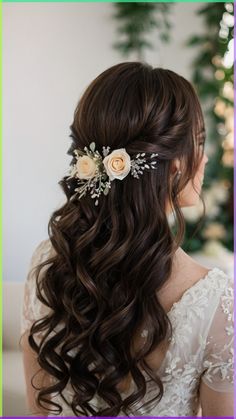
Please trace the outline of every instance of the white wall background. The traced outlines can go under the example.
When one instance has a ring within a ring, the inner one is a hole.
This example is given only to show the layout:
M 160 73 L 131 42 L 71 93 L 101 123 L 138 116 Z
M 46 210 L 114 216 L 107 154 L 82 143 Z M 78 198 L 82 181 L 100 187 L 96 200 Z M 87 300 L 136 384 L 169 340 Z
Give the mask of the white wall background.
M 4 195 L 3 218 L 3 241 L 4 245 L 3 262 L 3 279 L 24 281 L 28 271 L 30 258 L 34 249 L 41 240 L 47 238 L 47 226 L 50 214 L 66 200 L 58 184 L 67 169 L 71 159 L 66 153 L 70 145 L 69 126 L 72 122 L 74 109 L 81 94 L 94 77 L 113 64 L 126 60 L 110 46 L 116 39 L 116 24 L 112 18 L 114 4 L 108 3 L 3 3 L 3 10 L 3 191 Z M 152 34 L 156 49 L 147 53 L 145 60 L 154 66 L 161 66 L 174 70 L 187 78 L 191 78 L 191 62 L 197 51 L 186 47 L 184 44 L 189 35 L 201 32 L 201 20 L 195 13 L 202 3 L 178 3 L 174 5 L 171 19 L 173 24 L 171 43 L 161 45 L 156 39 L 158 35 Z M 137 59 L 129 56 L 129 60 Z

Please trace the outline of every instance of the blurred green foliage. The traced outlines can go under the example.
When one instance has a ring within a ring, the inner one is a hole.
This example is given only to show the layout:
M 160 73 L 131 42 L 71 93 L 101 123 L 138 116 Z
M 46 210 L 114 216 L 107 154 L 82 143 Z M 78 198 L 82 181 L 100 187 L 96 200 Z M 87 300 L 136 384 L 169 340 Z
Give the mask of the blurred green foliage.
M 204 190 L 206 191 L 211 188 L 212 181 L 219 181 L 219 194 L 222 181 L 229 186 L 229 199 L 225 202 L 219 205 L 218 215 L 214 217 L 214 221 L 224 226 L 226 233 L 224 238 L 219 239 L 224 246 L 232 251 L 234 250 L 233 231 L 233 177 L 234 171 L 233 164 L 224 164 L 224 155 L 225 151 L 222 145 L 228 133 L 227 124 L 231 108 L 233 113 L 233 63 L 225 59 L 231 46 L 231 56 L 232 52 L 234 22 L 233 11 L 234 7 L 233 2 L 228 2 L 224 3 L 212 3 L 202 6 L 197 13 L 202 20 L 204 25 L 204 32 L 193 36 L 187 41 L 187 45 L 192 48 L 196 47 L 197 53 L 192 65 L 192 81 L 200 98 L 206 120 L 207 136 L 206 142 L 210 144 L 213 151 L 206 166 L 206 172 L 204 182 Z M 201 227 L 192 238 L 193 226 L 191 222 L 187 222 L 186 237 L 183 247 L 190 251 L 200 250 L 202 246 L 206 241 L 204 237 L 204 231 L 212 221 L 211 214 L 208 214 Z M 226 82 L 230 94 L 225 93 Z
M 168 18 L 171 9 L 172 3 L 130 3 L 114 3 L 115 12 L 113 17 L 118 23 L 117 36 L 121 39 L 112 46 L 116 49 L 125 57 L 132 53 L 136 54 L 138 60 L 144 61 L 144 54 L 146 49 L 150 49 L 154 46 L 151 41 L 150 36 L 156 28 L 157 34 L 162 42 L 168 42 L 170 39 L 170 34 L 171 24 Z

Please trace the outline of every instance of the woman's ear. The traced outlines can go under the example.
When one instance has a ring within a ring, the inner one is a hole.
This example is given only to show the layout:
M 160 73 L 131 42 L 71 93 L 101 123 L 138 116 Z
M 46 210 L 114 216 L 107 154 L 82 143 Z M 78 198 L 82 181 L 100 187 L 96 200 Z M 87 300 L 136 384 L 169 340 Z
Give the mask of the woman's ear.
M 175 158 L 171 163 L 171 175 L 174 176 L 176 172 L 178 172 L 180 169 L 180 160 L 177 158 Z

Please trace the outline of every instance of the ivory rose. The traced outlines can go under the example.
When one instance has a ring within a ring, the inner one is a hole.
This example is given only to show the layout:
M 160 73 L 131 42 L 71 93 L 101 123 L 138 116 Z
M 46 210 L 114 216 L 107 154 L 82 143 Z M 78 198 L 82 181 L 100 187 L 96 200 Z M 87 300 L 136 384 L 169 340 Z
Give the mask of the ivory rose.
M 83 157 L 79 157 L 77 162 L 76 165 L 77 176 L 81 179 L 89 179 L 95 176 L 96 168 L 97 168 L 96 164 L 94 160 L 88 156 L 81 156 Z
M 110 180 L 119 179 L 121 180 L 127 176 L 130 171 L 131 165 L 130 157 L 128 153 L 126 152 L 125 148 L 121 148 L 113 151 L 109 154 L 103 159 L 103 163 Z

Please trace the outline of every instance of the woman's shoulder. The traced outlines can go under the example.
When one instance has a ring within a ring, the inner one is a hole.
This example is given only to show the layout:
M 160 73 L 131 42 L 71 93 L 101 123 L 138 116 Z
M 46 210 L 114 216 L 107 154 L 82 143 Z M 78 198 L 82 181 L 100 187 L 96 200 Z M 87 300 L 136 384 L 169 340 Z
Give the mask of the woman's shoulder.
M 157 293 L 159 300 L 167 313 L 170 309 L 170 308 L 181 300 L 188 300 L 198 298 L 197 295 L 202 294 L 208 294 L 214 296 L 223 292 L 223 290 L 230 286 L 232 287 L 232 278 L 224 271 L 219 267 L 215 266 L 210 268 L 199 263 L 181 249 L 179 249 L 178 254 L 174 261 L 172 272 L 170 277 L 164 286 Z
M 54 250 L 52 246 L 52 244 L 49 238 L 48 238 L 39 242 L 36 246 L 31 253 L 30 261 L 29 263 L 28 274 L 26 279 L 26 283 L 31 283 L 31 284 L 35 282 L 35 271 L 37 267 L 41 264 L 45 262 L 53 256 L 54 256 Z M 40 276 L 42 275 L 49 266 L 50 265 L 46 265 L 41 268 L 40 272 Z
M 33 253 L 38 254 L 43 254 L 47 253 L 51 250 L 52 246 L 51 242 L 49 238 L 48 238 L 41 240 L 36 246 Z
M 176 308 L 175 312 L 169 314 L 179 315 L 182 311 L 184 317 L 186 314 L 189 321 L 196 320 L 198 325 L 204 324 L 202 325 L 210 324 L 213 318 L 218 310 L 224 317 L 224 305 L 232 304 L 234 287 L 233 284 L 233 279 L 223 270 L 216 266 L 207 270 L 207 273 L 199 278 L 194 284 L 185 291 L 180 299 L 173 307 Z
M 47 259 L 52 253 L 53 247 L 52 249 L 52 244 L 49 238 L 48 238 L 39 242 L 33 250 L 31 258 L 31 266 L 35 266 L 40 263 Z
M 203 287 L 216 290 L 217 289 L 222 291 L 226 288 L 233 286 L 233 278 L 223 269 L 219 266 L 216 265 L 211 267 L 210 268 L 202 265 L 194 260 L 194 259 L 190 257 L 190 264 L 192 263 L 193 282 L 192 286 L 198 286 L 198 284 Z
M 201 289 L 204 294 L 207 293 L 213 297 L 213 298 L 217 296 L 219 297 L 223 294 L 227 293 L 229 289 L 233 290 L 233 278 L 226 272 L 218 266 L 206 267 L 197 262 L 193 259 L 189 257 L 189 265 L 186 269 L 190 277 L 190 281 L 189 292 L 193 292 L 195 294 L 201 293 Z M 192 275 L 190 274 L 192 271 Z M 188 287 L 187 290 L 188 293 Z
M 179 256 L 179 265 L 177 261 L 177 267 L 176 271 L 179 276 L 186 280 L 186 285 L 193 286 L 199 281 L 206 280 L 210 279 L 217 278 L 222 282 L 226 282 L 231 280 L 230 276 L 222 269 L 218 266 L 207 267 L 203 265 L 197 261 L 193 257 L 189 255 L 181 249 Z M 178 267 L 183 269 L 179 269 L 178 273 Z M 188 277 L 188 282 L 187 280 Z
M 208 269 L 206 273 L 195 282 L 192 287 L 190 287 L 189 291 L 197 295 L 203 294 L 208 296 L 208 300 L 210 304 L 210 298 L 217 299 L 222 298 L 222 296 L 227 294 L 233 290 L 233 278 L 228 275 L 225 271 L 217 266 L 215 266 L 209 269 Z
M 51 310 L 46 306 L 38 299 L 36 289 L 36 269 L 38 265 L 45 261 L 49 258 L 52 247 L 50 239 L 46 239 L 41 241 L 40 241 L 34 249 L 31 256 L 30 265 L 24 285 L 24 297 L 22 303 L 21 326 L 21 335 L 30 330 L 31 327 L 35 320 L 37 320 L 41 318 Z M 48 265 L 42 268 L 38 276 L 41 277 L 43 273 L 48 267 Z

